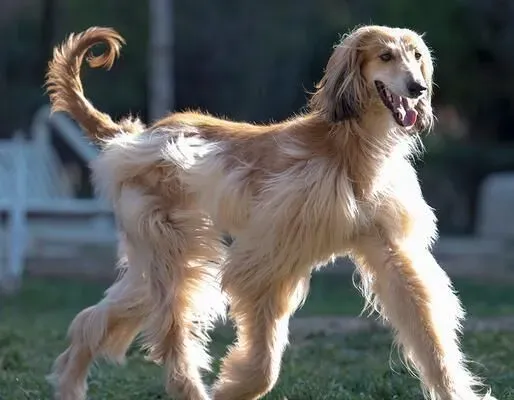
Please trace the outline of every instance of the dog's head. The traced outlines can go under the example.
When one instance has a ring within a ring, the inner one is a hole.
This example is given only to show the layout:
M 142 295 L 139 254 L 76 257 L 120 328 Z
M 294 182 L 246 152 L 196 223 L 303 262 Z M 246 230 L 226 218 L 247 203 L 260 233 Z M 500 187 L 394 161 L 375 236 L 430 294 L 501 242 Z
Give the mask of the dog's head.
M 335 48 L 329 60 L 323 77 L 318 84 L 310 102 L 311 109 L 324 117 L 328 122 L 335 123 L 350 119 L 357 118 L 371 106 L 376 106 L 380 110 L 389 114 L 396 124 L 403 128 L 418 131 L 428 130 L 432 125 L 433 119 L 431 103 L 433 66 L 430 52 L 422 37 L 411 30 L 378 26 L 364 26 L 345 36 Z

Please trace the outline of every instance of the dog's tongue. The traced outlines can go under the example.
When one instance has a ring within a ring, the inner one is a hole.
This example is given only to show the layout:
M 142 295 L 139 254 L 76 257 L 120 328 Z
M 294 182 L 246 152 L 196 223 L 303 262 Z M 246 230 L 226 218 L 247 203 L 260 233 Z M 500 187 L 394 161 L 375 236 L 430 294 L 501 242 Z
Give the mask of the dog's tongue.
M 416 123 L 417 119 L 417 111 L 414 109 L 407 109 L 405 114 L 403 118 L 403 125 L 406 127 L 410 127 L 414 125 Z
M 408 101 L 405 97 L 394 96 L 394 104 L 396 111 L 399 115 L 401 120 L 404 127 L 409 127 L 413 126 L 416 122 L 418 113 L 415 109 L 411 107 Z
M 409 127 L 413 126 L 416 122 L 418 113 L 415 109 L 411 107 L 408 101 L 405 97 L 401 98 L 402 107 L 400 107 L 400 110 L 404 127 Z

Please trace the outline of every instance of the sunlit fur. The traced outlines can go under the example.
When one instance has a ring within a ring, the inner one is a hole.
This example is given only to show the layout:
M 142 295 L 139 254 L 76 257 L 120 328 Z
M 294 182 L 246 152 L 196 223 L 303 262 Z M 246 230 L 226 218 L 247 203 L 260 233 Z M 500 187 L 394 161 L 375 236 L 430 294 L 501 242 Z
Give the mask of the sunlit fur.
M 102 147 L 102 153 L 92 167 L 96 187 L 113 202 L 120 232 L 120 277 L 106 293 L 103 300 L 78 314 L 69 328 L 70 346 L 55 362 L 52 378 L 58 400 L 85 400 L 88 367 L 98 355 L 120 362 L 134 337 L 140 333 L 151 359 L 164 364 L 166 389 L 174 398 L 192 400 L 235 400 L 258 399 L 273 388 L 279 376 L 282 355 L 288 341 L 288 320 L 306 298 L 312 270 L 338 255 L 349 255 L 355 260 L 366 298 L 394 329 L 406 359 L 420 377 L 427 399 L 436 400 L 494 399 L 487 393 L 479 395 L 479 382 L 468 370 L 457 339 L 463 312 L 450 280 L 431 255 L 430 247 L 436 236 L 436 218 L 424 200 L 410 158 L 420 146 L 418 133 L 431 127 L 432 62 L 429 50 L 419 35 L 406 29 L 364 25 L 346 36 L 334 49 L 324 75 L 311 98 L 306 113 L 279 123 L 264 125 L 234 122 L 195 112 L 174 113 L 148 127 L 133 118 L 116 122 L 94 108 L 84 96 L 78 70 L 87 50 L 96 43 L 106 43 L 108 52 L 89 61 L 92 66 L 112 66 L 123 39 L 110 28 L 93 28 L 69 38 L 55 53 L 49 67 L 47 85 L 54 110 L 69 112 Z M 216 317 L 225 314 L 226 300 L 230 303 L 230 316 L 237 326 L 237 339 L 224 358 L 219 376 L 210 391 L 204 386 L 200 371 L 210 365 L 207 351 L 208 331 Z M 428 90 L 417 101 L 418 121 L 412 129 L 401 129 L 379 98 L 373 83 L 377 78 L 401 96 L 408 80 L 414 77 L 423 81 Z M 221 232 L 228 232 L 236 239 L 227 250 L 221 243 Z M 378 57 L 389 48 L 395 59 L 386 63 Z M 414 51 L 422 53 L 417 61 Z

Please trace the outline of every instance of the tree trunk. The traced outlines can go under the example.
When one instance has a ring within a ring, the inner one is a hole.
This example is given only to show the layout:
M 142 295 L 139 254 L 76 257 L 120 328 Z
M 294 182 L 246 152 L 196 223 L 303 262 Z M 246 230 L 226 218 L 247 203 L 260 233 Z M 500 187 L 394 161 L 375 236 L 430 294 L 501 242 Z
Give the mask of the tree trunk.
M 150 121 L 154 121 L 163 116 L 168 112 L 173 110 L 174 105 L 173 56 L 173 0 L 150 0 L 149 3 L 150 10 L 149 15 L 149 36 L 150 40 L 149 47 L 149 61 L 150 63 L 148 76 L 149 82 L 149 99 L 148 112 Z

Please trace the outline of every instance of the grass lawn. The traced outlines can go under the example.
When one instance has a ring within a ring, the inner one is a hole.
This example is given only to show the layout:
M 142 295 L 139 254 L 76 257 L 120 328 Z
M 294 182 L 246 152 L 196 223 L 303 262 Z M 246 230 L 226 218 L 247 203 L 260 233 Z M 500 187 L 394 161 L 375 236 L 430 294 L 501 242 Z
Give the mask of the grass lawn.
M 297 312 L 296 316 L 321 315 L 358 315 L 362 310 L 364 303 L 357 289 L 353 286 L 351 276 L 337 273 L 327 272 L 313 276 L 311 288 L 307 302 L 302 309 Z M 453 280 L 456 289 L 469 317 L 504 316 L 514 316 L 514 286 L 513 282 L 500 283 L 480 282 L 476 280 L 459 278 Z
M 312 399 L 369 400 L 421 400 L 418 382 L 405 371 L 391 347 L 391 337 L 386 331 L 356 335 L 313 336 L 300 342 L 293 341 L 286 354 L 279 384 L 266 399 L 308 400 Z M 50 399 L 51 395 L 44 378 L 53 360 L 65 347 L 65 332 L 68 324 L 78 310 L 99 300 L 104 287 L 97 284 L 50 280 L 27 279 L 18 297 L 0 300 L 0 400 Z M 141 354 L 135 346 L 129 353 L 127 365 L 122 367 L 103 365 L 94 371 L 90 381 L 90 399 L 95 400 L 149 400 L 166 399 L 161 383 L 162 372 L 159 368 L 144 361 Z M 464 347 L 476 363 L 473 368 L 487 378 L 499 400 L 514 400 L 514 332 L 484 332 L 465 334 Z M 362 302 L 349 277 L 327 273 L 314 278 L 309 298 L 305 306 L 297 315 L 358 315 Z M 514 315 L 514 289 L 506 284 L 490 284 L 460 280 L 455 283 L 471 316 Z M 225 328 L 214 333 L 213 354 L 221 357 L 232 336 Z

